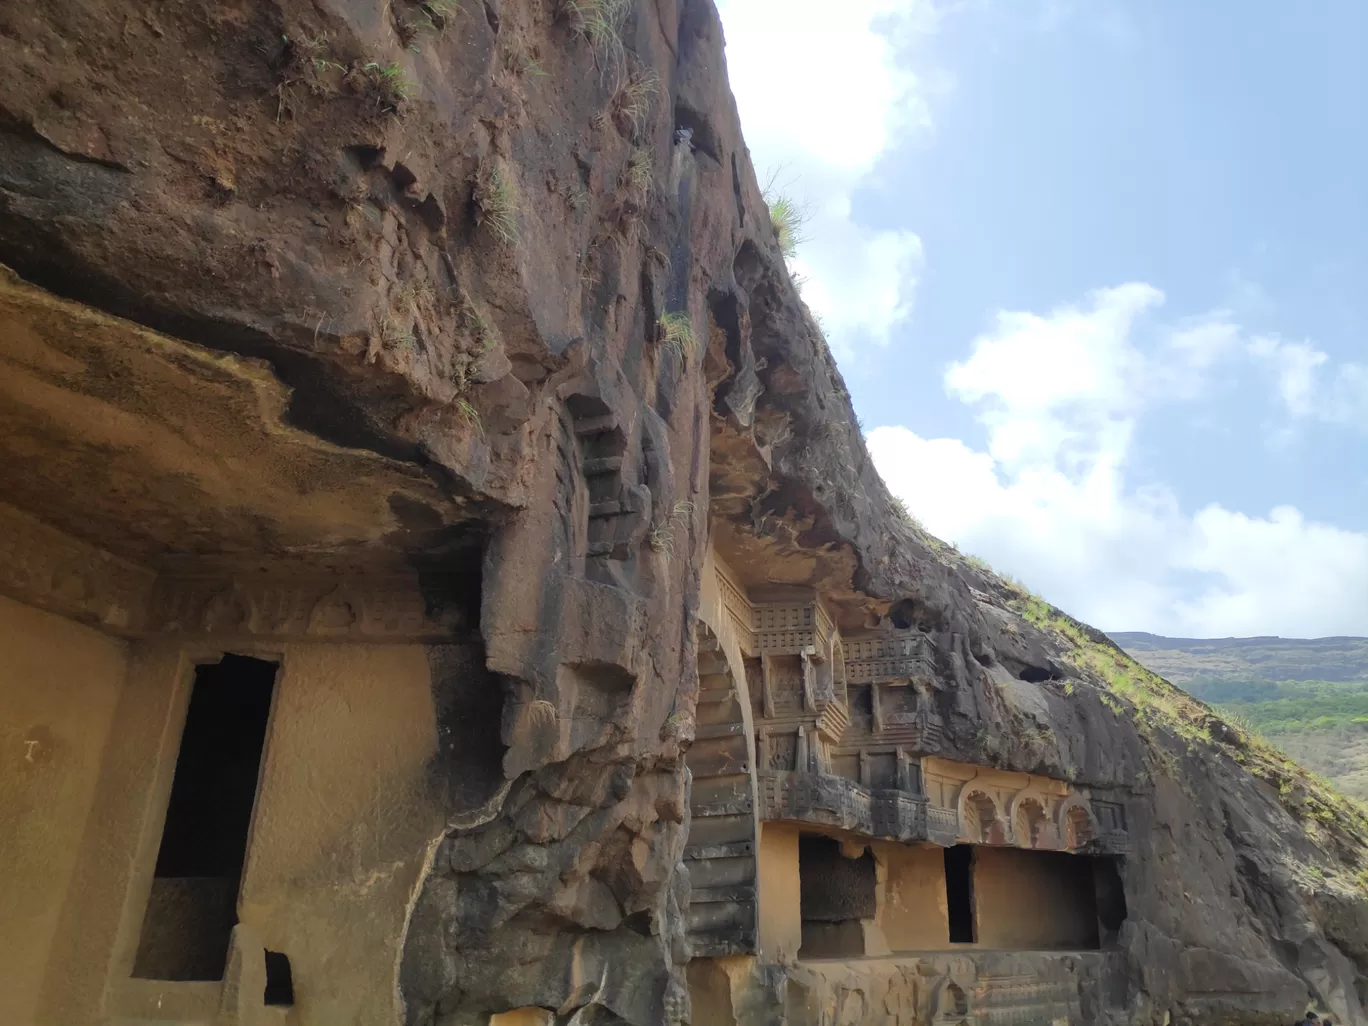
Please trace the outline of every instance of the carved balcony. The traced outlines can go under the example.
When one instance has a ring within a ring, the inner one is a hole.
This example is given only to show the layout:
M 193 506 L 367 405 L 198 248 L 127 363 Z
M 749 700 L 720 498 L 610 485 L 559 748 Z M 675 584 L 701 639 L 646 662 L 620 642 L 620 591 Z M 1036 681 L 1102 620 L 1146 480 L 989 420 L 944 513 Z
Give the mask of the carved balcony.
M 927 799 L 921 795 L 890 789 L 870 789 L 848 778 L 830 775 L 767 771 L 758 775 L 762 819 L 791 821 L 837 828 L 868 836 L 903 841 L 925 840 L 927 836 Z
M 929 680 L 934 678 L 934 653 L 930 638 L 917 631 L 889 630 L 876 633 L 858 634 L 843 638 L 846 680 L 848 685 L 887 683 L 905 683 L 910 680 Z

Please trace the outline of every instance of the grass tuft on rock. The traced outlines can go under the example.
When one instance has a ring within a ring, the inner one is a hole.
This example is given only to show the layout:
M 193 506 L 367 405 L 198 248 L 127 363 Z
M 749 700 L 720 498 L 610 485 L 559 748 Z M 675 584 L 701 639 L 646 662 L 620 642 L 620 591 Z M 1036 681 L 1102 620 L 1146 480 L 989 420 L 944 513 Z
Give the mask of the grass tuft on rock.
M 690 319 L 686 312 L 678 311 L 665 314 L 659 319 L 658 326 L 661 343 L 666 350 L 672 352 L 683 362 L 689 354 L 696 350 L 697 344 Z
M 622 65 L 626 55 L 622 37 L 623 26 L 632 6 L 633 0 L 566 0 L 563 9 L 569 14 L 574 30 L 588 41 L 604 71 L 614 71 Z
M 478 188 L 476 200 L 481 212 L 481 222 L 504 244 L 513 243 L 519 235 L 518 216 L 518 197 L 515 184 L 505 171 L 496 165 L 491 167 L 485 179 Z
M 1346 852 L 1359 851 L 1354 872 L 1340 879 L 1336 885 L 1368 890 L 1368 863 L 1358 864 L 1368 843 L 1368 813 L 1361 804 L 1336 790 L 1328 781 L 1298 764 L 1256 731 L 1246 729 L 1138 663 L 1098 631 L 1084 625 L 1016 583 L 1010 585 L 1017 594 L 1011 605 L 1023 618 L 1060 640 L 1067 660 L 1078 670 L 1081 678 L 1102 684 L 1104 703 L 1119 715 L 1130 714 L 1144 736 L 1160 748 L 1153 733 L 1160 728 L 1190 745 L 1219 749 L 1277 792 L 1279 802 L 1325 849 L 1344 863 Z

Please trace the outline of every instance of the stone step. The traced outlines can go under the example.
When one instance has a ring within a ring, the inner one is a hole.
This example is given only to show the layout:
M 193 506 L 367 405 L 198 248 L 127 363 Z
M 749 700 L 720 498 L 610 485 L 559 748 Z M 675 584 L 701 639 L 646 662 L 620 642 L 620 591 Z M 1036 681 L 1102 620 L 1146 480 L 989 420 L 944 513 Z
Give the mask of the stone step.
M 689 933 L 710 934 L 724 933 L 739 936 L 753 935 L 755 920 L 755 905 L 752 900 L 735 903 L 690 903 L 686 913 L 686 928 Z
M 574 430 L 576 435 L 584 437 L 599 435 L 614 431 L 619 428 L 619 423 L 615 415 L 609 414 L 604 416 L 579 418 L 574 421 Z
M 742 721 L 742 711 L 736 701 L 704 700 L 697 703 L 695 711 L 695 720 L 698 728 L 728 723 L 737 723 Z
M 752 884 L 726 886 L 705 888 L 692 888 L 690 896 L 690 903 L 709 903 L 728 902 L 737 903 L 756 900 L 756 887 Z
M 734 931 L 710 931 L 687 934 L 694 958 L 753 954 L 757 948 L 754 930 L 738 930 Z
M 695 740 L 704 740 L 734 735 L 744 735 L 745 731 L 744 723 L 736 722 L 701 726 L 695 728 Z
M 622 456 L 613 456 L 583 460 L 581 468 L 583 473 L 586 477 L 620 473 L 624 461 Z
M 754 848 L 753 841 L 741 841 L 724 845 L 686 847 L 683 855 L 684 861 L 696 861 L 723 858 L 748 858 L 753 856 Z
M 591 504 L 589 508 L 589 518 L 595 518 L 606 517 L 619 515 L 622 511 L 621 502 L 614 500 L 610 500 Z
M 691 816 L 698 818 L 708 818 L 712 817 L 749 815 L 753 809 L 752 802 L 748 799 L 737 799 L 737 800 L 707 804 L 696 804 L 691 806 Z

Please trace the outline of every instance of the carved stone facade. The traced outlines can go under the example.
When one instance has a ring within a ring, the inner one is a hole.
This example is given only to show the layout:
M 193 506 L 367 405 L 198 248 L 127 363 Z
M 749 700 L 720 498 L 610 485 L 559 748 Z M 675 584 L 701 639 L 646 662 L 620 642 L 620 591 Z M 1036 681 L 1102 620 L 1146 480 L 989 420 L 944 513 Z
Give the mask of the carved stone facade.
M 793 590 L 779 596 L 759 591 L 754 599 L 724 564 L 714 560 L 715 585 L 739 643 L 755 729 L 756 785 L 761 819 L 807 823 L 873 837 L 951 845 L 958 843 L 1006 845 L 1032 849 L 1121 854 L 1128 850 L 1124 806 L 1114 802 L 1101 803 L 1095 813 L 1089 796 L 1058 780 L 949 761 L 938 756 L 943 732 L 933 696 L 939 683 L 933 640 L 915 627 L 884 626 L 842 634 L 816 593 Z
M 695 783 L 694 824 L 686 857 L 698 880 L 691 912 L 695 989 L 729 988 L 733 1008 L 783 1004 L 793 1026 L 1052 1023 L 1088 1021 L 1081 995 L 1095 993 L 1114 956 L 1104 949 L 1125 913 L 1117 882 L 1105 900 L 1096 896 L 1118 879 L 1107 860 L 1072 856 L 1123 856 L 1129 849 L 1125 806 L 1109 797 L 1099 799 L 1063 780 L 960 762 L 942 756 L 943 726 L 936 696 L 952 686 L 939 669 L 934 638 L 913 626 L 881 625 L 843 632 L 817 593 L 747 587 L 714 553 L 703 620 L 713 619 L 734 645 L 720 647 L 709 630 L 700 646 L 700 738 L 711 738 L 690 761 Z M 753 955 L 753 968 L 743 981 L 734 962 L 724 985 L 704 967 L 710 955 Z M 754 766 L 747 769 L 736 733 L 747 722 L 753 732 Z M 1024 953 L 1052 946 L 1074 952 L 1066 957 Z M 921 954 L 960 946 L 963 955 Z

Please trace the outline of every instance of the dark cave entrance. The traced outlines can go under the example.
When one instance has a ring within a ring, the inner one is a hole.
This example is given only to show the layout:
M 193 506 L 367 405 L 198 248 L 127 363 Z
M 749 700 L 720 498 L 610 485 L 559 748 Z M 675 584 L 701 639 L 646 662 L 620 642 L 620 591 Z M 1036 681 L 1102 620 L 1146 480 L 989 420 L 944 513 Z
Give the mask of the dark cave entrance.
M 944 863 L 949 929 L 949 942 L 953 944 L 974 943 L 975 935 L 973 888 L 973 848 L 969 845 L 955 845 L 944 850 Z
M 973 944 L 992 950 L 1093 951 L 1116 942 L 1126 917 L 1126 902 L 1116 857 L 1076 855 L 1067 852 L 989 845 L 957 845 L 943 851 L 950 944 Z
M 477 809 L 493 797 L 504 782 L 502 720 L 508 688 L 505 678 L 487 669 L 485 645 L 481 629 L 485 535 L 461 539 L 461 548 L 447 554 L 435 567 L 419 569 L 420 585 L 429 609 L 453 610 L 456 629 L 442 643 L 428 645 L 427 654 L 437 726 L 437 750 L 427 770 L 437 796 L 452 814 Z
M 825 836 L 804 834 L 799 837 L 799 865 L 801 936 L 800 957 L 809 958 L 860 956 L 864 954 L 864 938 L 861 920 L 875 918 L 877 904 L 876 892 L 877 882 L 875 860 L 867 849 L 857 858 L 848 858 L 842 853 L 840 841 Z
M 225 967 L 247 845 L 278 664 L 231 653 L 217 663 L 197 667 L 173 777 L 171 794 L 133 970 L 134 977 L 181 981 L 213 981 L 221 979 Z

